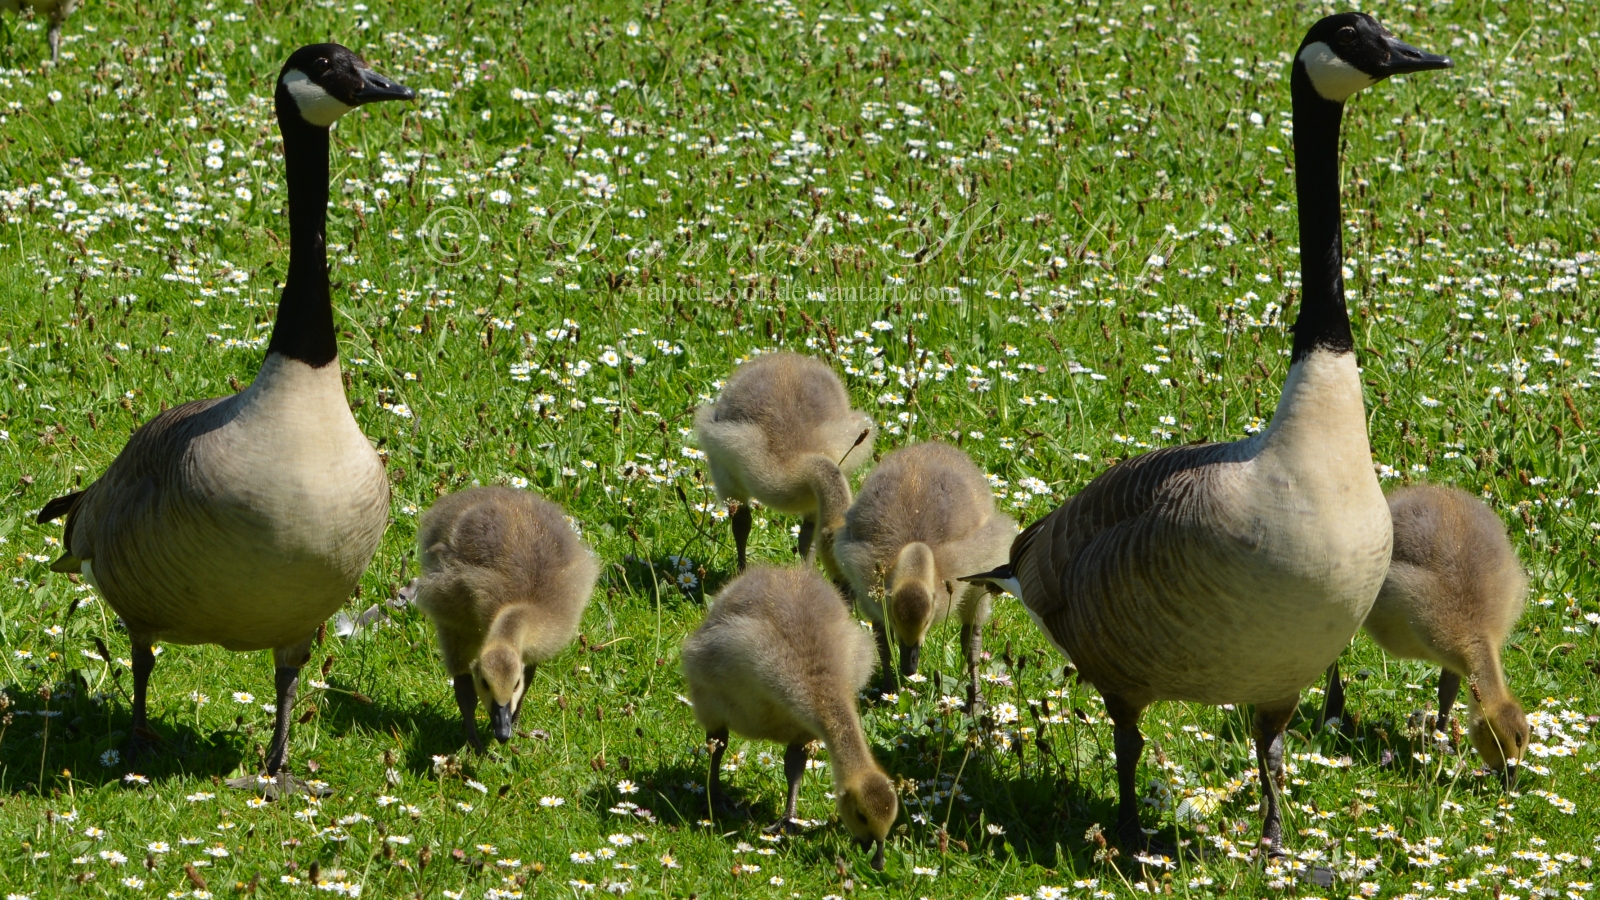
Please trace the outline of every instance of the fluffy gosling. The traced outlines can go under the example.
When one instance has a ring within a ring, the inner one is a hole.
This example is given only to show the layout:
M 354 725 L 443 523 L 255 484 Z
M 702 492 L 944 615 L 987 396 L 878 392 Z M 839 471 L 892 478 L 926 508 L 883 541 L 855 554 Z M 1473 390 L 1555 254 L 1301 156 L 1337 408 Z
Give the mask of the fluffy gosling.
M 858 719 L 855 696 L 869 679 L 873 666 L 872 642 L 851 617 L 839 594 L 815 569 L 756 566 L 735 579 L 715 598 L 702 625 L 684 641 L 682 660 L 696 719 L 706 728 L 711 747 L 709 799 L 718 806 L 727 806 L 720 784 L 721 759 L 731 730 L 746 737 L 784 743 L 788 798 L 783 818 L 769 830 L 793 830 L 807 743 L 820 739 L 828 749 L 839 818 L 863 847 L 876 844 L 872 866 L 881 871 L 884 864 L 884 841 L 899 812 L 892 781 L 874 759 Z
M 1518 764 L 1530 739 L 1524 710 L 1507 686 L 1499 652 L 1523 610 L 1528 582 L 1500 519 L 1478 499 L 1458 489 L 1419 484 L 1392 492 L 1388 498 L 1394 529 L 1392 560 L 1386 579 L 1363 627 L 1387 653 L 1396 657 L 1427 660 L 1440 665 L 1438 728 L 1445 729 L 1463 677 L 1470 682 L 1468 737 L 1486 765 L 1497 770 Z M 1343 715 L 1344 695 L 1336 661 L 1330 668 L 1323 722 Z
M 1015 520 L 995 510 L 992 491 L 984 475 L 964 452 L 947 444 L 932 442 L 909 445 L 886 456 L 869 474 L 834 541 L 831 553 L 874 626 L 882 668 L 882 691 L 891 693 L 899 687 L 890 653 L 890 632 L 900 645 L 899 675 L 911 676 L 917 672 L 921 648 L 931 627 L 955 613 L 961 622 L 961 638 L 969 675 L 968 704 L 975 714 L 979 701 L 976 666 L 982 651 L 982 629 L 990 614 L 990 592 L 984 585 L 958 582 L 960 576 L 1004 564 L 1017 531 Z
M 851 499 L 846 475 L 871 457 L 875 427 L 870 416 L 850 408 L 848 394 L 832 369 L 820 361 L 789 352 L 761 355 L 740 366 L 730 377 L 717 400 L 698 409 L 695 426 L 699 445 L 706 454 L 711 474 L 720 496 L 730 502 L 739 569 L 743 571 L 752 517 L 748 502 L 752 498 L 778 511 L 803 516 L 798 552 L 810 562 L 814 557 L 813 535 L 821 523 L 824 550 L 829 542 L 827 535 L 841 524 Z
M 528 492 L 504 487 L 479 487 L 441 498 L 422 518 L 418 539 L 422 570 L 415 601 L 435 625 L 445 668 L 452 677 L 467 739 L 476 750 L 484 750 L 474 718 L 479 699 L 487 707 L 495 739 L 509 741 L 536 666 L 556 655 L 573 640 L 598 575 L 598 560 L 570 526 L 561 507 Z

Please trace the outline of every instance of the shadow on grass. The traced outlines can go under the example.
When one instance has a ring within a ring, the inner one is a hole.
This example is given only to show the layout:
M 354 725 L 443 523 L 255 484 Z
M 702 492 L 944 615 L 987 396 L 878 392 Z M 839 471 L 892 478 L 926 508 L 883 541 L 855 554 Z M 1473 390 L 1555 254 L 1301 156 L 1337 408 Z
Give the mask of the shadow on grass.
M 431 778 L 434 756 L 455 755 L 464 760 L 471 757 L 472 751 L 467 741 L 459 712 L 451 702 L 445 709 L 426 699 L 406 706 L 395 706 L 383 700 L 374 701 L 358 699 L 349 693 L 329 691 L 326 697 L 323 726 L 338 734 L 364 730 L 392 736 L 399 735 L 404 747 L 399 762 L 411 776 Z M 493 744 L 487 721 L 479 721 L 479 733 L 488 743 Z
M 170 720 L 151 721 L 151 728 L 162 740 L 135 758 L 128 745 L 132 714 L 125 708 L 97 709 L 85 703 L 82 710 L 69 703 L 60 716 L 49 718 L 48 733 L 42 716 L 16 717 L 0 743 L 0 792 L 17 794 L 66 789 L 69 784 L 96 787 L 124 783 L 134 788 L 141 783 L 124 781 L 130 772 L 154 784 L 178 778 L 209 777 L 218 782 L 238 769 L 245 759 L 251 736 L 229 728 L 204 734 L 189 724 Z

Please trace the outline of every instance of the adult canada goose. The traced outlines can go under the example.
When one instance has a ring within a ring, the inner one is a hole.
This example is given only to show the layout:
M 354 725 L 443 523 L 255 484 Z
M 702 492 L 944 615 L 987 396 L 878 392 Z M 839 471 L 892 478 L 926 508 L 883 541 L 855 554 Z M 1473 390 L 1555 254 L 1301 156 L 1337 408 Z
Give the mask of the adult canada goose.
M 684 641 L 682 660 L 696 719 L 706 728 L 712 748 L 709 795 L 713 802 L 725 806 L 720 784 L 721 759 L 731 730 L 747 737 L 784 743 L 788 796 L 784 816 L 770 831 L 794 828 L 800 782 L 806 767 L 806 744 L 821 739 L 829 754 L 838 814 L 846 827 L 864 847 L 875 842 L 874 869 L 884 868 L 884 840 L 898 813 L 894 785 L 873 757 L 858 719 L 855 697 L 870 677 L 873 664 L 872 642 L 853 620 L 836 589 L 811 567 L 779 568 L 758 565 L 736 578 L 715 598 L 702 625 Z
M 1519 762 L 1530 737 L 1524 710 L 1507 687 L 1499 652 L 1523 610 L 1528 582 L 1500 519 L 1478 499 L 1458 489 L 1419 484 L 1392 492 L 1387 499 L 1393 522 L 1394 540 L 1390 568 L 1363 627 L 1385 651 L 1396 657 L 1427 660 L 1440 665 L 1438 729 L 1448 730 L 1449 715 L 1464 676 L 1470 681 L 1468 738 L 1491 769 Z M 1322 721 L 1343 717 L 1344 695 L 1336 661 L 1331 667 Z
M 232 396 L 195 401 L 167 410 L 138 429 L 104 474 L 86 489 L 48 502 L 37 517 L 41 523 L 66 515 L 65 554 L 51 567 L 58 572 L 81 572 L 125 622 L 133 649 L 133 728 L 136 752 L 152 734 L 146 726 L 146 689 L 154 663 L 153 642 L 213 643 L 235 652 L 272 648 L 276 667 L 276 725 L 265 769 L 267 776 L 281 775 L 299 674 L 319 625 L 344 603 L 374 554 L 388 518 L 389 491 L 382 463 L 350 413 L 341 381 L 325 254 L 329 128 L 341 115 L 372 101 L 412 99 L 415 92 L 371 70 L 354 52 L 333 43 L 303 46 L 289 57 L 276 84 L 276 108 L 285 154 L 290 224 L 290 259 L 277 317 L 263 365 L 249 388 Z M 264 787 L 273 794 L 304 785 L 284 774 Z M 257 777 L 231 780 L 234 787 L 256 788 Z
M 696 411 L 696 432 L 701 449 L 706 453 L 715 486 L 723 499 L 731 501 L 731 519 L 740 570 L 744 568 L 752 514 L 747 502 L 752 498 L 778 511 L 803 516 L 798 551 L 809 560 L 814 557 L 813 535 L 819 521 L 825 533 L 839 525 L 851 500 L 846 475 L 871 457 L 875 426 L 870 416 L 850 408 L 848 395 L 834 371 L 818 360 L 783 351 L 759 356 L 743 364 L 732 374 L 718 399 Z
M 990 592 L 981 585 L 957 582 L 961 574 L 984 570 L 1004 562 L 1017 531 L 1014 519 L 995 511 L 992 491 L 983 473 L 963 451 L 942 442 L 916 443 L 888 454 L 869 474 L 832 543 L 834 560 L 874 625 L 882 669 L 882 690 L 890 693 L 898 687 L 889 647 L 890 631 L 900 646 L 900 674 L 909 676 L 917 672 L 921 646 L 930 627 L 956 612 L 961 624 L 961 636 L 969 673 L 969 711 L 977 712 L 977 671 L 982 629 L 990 614 Z
M 479 699 L 488 710 L 495 739 L 508 742 L 536 666 L 556 655 L 574 639 L 598 575 L 598 561 L 570 526 L 562 508 L 525 491 L 504 487 L 481 487 L 442 497 L 422 518 L 417 538 L 422 569 L 415 601 L 435 624 L 446 671 L 452 676 L 467 738 L 476 750 L 484 749 L 474 719 Z
M 0 11 L 20 12 L 24 6 L 30 8 L 35 16 L 43 15 L 48 17 L 47 38 L 53 64 L 59 62 L 62 29 L 65 21 L 77 7 L 79 0 L 0 0 Z
M 1264 798 L 1263 840 L 1281 854 L 1281 823 L 1273 775 L 1281 771 L 1281 735 L 1304 689 L 1334 660 L 1364 619 L 1388 569 L 1391 521 L 1371 463 L 1362 393 L 1343 291 L 1339 183 L 1339 130 L 1344 101 L 1390 75 L 1450 67 L 1450 60 L 1407 46 L 1364 13 L 1327 16 L 1312 26 L 1294 57 L 1291 79 L 1303 290 L 1288 376 L 1270 428 L 1246 441 L 1156 450 L 1117 465 L 1016 538 L 1007 568 L 981 576 L 1015 591 L 1042 630 L 1101 693 L 1114 726 L 1119 794 L 1118 831 L 1126 848 L 1146 844 L 1139 822 L 1136 769 L 1144 742 L 1137 726 L 1143 709 L 1156 700 L 1254 704 L 1257 753 Z

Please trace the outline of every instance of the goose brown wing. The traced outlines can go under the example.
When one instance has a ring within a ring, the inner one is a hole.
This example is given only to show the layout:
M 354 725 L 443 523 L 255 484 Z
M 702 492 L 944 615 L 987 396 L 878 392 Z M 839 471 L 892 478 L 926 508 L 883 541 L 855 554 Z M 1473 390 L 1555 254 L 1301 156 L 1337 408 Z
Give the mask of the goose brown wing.
M 1011 547 L 1011 567 L 1022 589 L 1022 601 L 1059 646 L 1064 645 L 1067 617 L 1063 614 L 1071 601 L 1072 573 L 1090 554 L 1096 557 L 1117 554 L 1135 526 L 1200 494 L 1208 472 L 1228 451 L 1229 443 L 1159 449 L 1125 461 L 1099 476 L 1072 498 L 1019 534 Z
M 100 478 L 72 497 L 62 541 L 68 556 L 80 561 L 93 559 L 99 546 L 121 534 L 139 535 L 156 523 L 150 517 L 160 505 L 151 503 L 166 489 L 175 485 L 185 461 L 185 450 L 206 428 L 195 418 L 226 398 L 208 398 L 179 405 L 162 413 L 139 428 Z M 67 498 L 63 496 L 41 511 L 41 519 Z

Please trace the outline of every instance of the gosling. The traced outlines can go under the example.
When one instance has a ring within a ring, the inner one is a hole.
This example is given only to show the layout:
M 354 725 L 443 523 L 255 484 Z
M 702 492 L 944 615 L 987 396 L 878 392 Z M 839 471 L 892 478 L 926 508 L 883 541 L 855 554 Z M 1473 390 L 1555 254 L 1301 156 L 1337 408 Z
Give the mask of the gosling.
M 79 0 L 0 0 L 0 11 L 8 11 L 20 13 L 23 7 L 27 7 L 36 15 L 42 15 L 48 18 L 47 38 L 52 64 L 59 64 L 64 21 L 75 11 Z
M 1392 560 L 1385 582 L 1363 627 L 1386 652 L 1395 657 L 1427 660 L 1440 665 L 1437 728 L 1446 729 L 1463 677 L 1470 681 L 1468 737 L 1486 765 L 1496 770 L 1518 765 L 1529 741 L 1529 729 L 1523 709 L 1506 685 L 1500 650 L 1523 610 L 1528 582 L 1500 519 L 1481 501 L 1460 489 L 1418 485 L 1394 491 L 1387 497 L 1394 529 Z M 1344 695 L 1336 661 L 1329 669 L 1329 684 L 1322 721 L 1343 717 Z
M 721 760 L 731 730 L 749 738 L 775 741 L 787 745 L 784 763 L 789 792 L 783 817 L 769 831 L 794 831 L 800 782 L 806 766 L 806 744 L 820 738 L 829 751 L 838 816 L 864 849 L 874 844 L 873 869 L 883 870 L 885 839 L 899 812 L 896 794 L 890 779 L 874 759 L 858 719 L 855 697 L 870 677 L 874 660 L 871 641 L 853 620 L 837 591 L 814 569 L 757 566 L 737 577 L 716 597 L 703 624 L 685 640 L 682 657 L 695 717 L 707 731 L 711 748 L 709 799 L 720 808 L 728 807 L 720 785 Z
M 964 452 L 945 443 L 917 443 L 889 454 L 870 472 L 834 541 L 831 553 L 873 626 L 882 666 L 882 691 L 897 691 L 898 683 L 890 652 L 890 632 L 900 645 L 899 675 L 909 676 L 917 673 L 921 648 L 931 627 L 955 613 L 961 622 L 961 639 L 969 674 L 968 708 L 975 716 L 978 708 L 977 666 L 982 652 L 982 629 L 990 614 L 990 591 L 983 585 L 955 580 L 967 573 L 987 570 L 1006 563 L 1017 529 L 1015 520 L 995 510 L 992 492 L 985 476 Z
M 813 536 L 820 524 L 825 536 L 818 542 L 826 549 L 831 531 L 841 525 L 851 497 L 846 475 L 871 457 L 875 426 L 870 416 L 850 408 L 848 394 L 832 368 L 817 360 L 785 351 L 756 357 L 734 371 L 716 402 L 699 408 L 695 425 L 699 445 L 706 454 L 712 478 L 720 496 L 729 503 L 739 569 L 744 570 L 752 518 L 749 502 L 752 498 L 780 512 L 803 516 L 798 551 L 809 563 L 815 559 Z
M 525 491 L 504 487 L 480 487 L 445 496 L 424 514 L 417 537 L 422 570 L 415 601 L 435 625 L 445 668 L 451 676 L 467 739 L 478 752 L 484 749 L 474 717 L 479 700 L 487 707 L 495 740 L 509 741 L 537 665 L 555 656 L 573 640 L 599 574 L 597 559 L 569 524 L 561 507 Z

